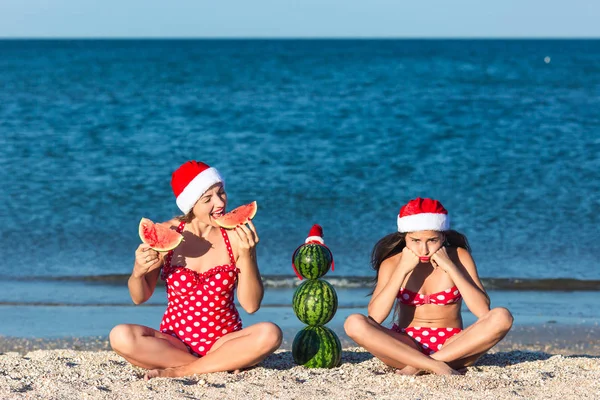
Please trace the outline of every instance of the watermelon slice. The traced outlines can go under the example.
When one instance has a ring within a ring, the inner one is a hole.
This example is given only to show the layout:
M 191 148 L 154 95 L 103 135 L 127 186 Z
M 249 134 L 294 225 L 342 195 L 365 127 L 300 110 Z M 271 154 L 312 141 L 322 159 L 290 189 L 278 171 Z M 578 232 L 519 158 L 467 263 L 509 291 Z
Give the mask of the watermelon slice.
M 215 218 L 215 222 L 222 227 L 226 229 L 233 229 L 238 226 L 246 223 L 254 217 L 257 211 L 257 204 L 255 200 L 254 202 L 244 205 L 240 206 L 216 219 Z
M 171 250 L 177 247 L 183 239 L 183 235 L 160 224 L 156 224 L 152 221 L 146 218 L 142 218 L 139 225 L 139 235 L 142 241 L 147 244 L 153 249 L 160 252 L 163 252 Z

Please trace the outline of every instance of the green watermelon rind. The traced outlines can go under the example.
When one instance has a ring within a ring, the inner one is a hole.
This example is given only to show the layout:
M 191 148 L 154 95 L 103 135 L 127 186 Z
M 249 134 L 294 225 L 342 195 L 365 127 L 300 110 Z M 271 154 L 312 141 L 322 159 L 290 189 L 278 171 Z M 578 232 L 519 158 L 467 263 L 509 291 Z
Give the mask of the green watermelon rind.
M 306 279 L 316 279 L 320 278 L 326 274 L 331 266 L 332 260 L 332 255 L 330 250 L 324 246 L 316 243 L 309 243 L 300 247 L 296 252 L 294 256 L 294 264 L 299 274 Z
M 342 350 L 340 341 L 336 334 L 330 329 L 324 326 L 308 326 L 296 333 L 292 346 L 292 355 L 295 363 L 310 368 L 333 368 L 339 366 L 341 361 L 341 354 Z
M 183 241 L 183 235 L 173 230 L 171 230 L 146 218 L 142 218 L 139 225 L 138 232 L 142 242 L 149 245 L 153 250 L 160 252 L 166 252 L 174 249 Z M 166 241 L 164 236 L 160 242 L 165 242 L 167 243 L 160 246 L 152 238 L 148 236 L 146 227 L 150 227 L 163 233 L 163 234 L 171 237 L 171 241 Z
M 337 293 L 330 283 L 322 279 L 311 279 L 305 281 L 296 288 L 292 301 L 292 306 L 295 314 L 300 321 L 310 326 L 315 326 L 324 325 L 332 319 L 337 310 L 338 302 Z

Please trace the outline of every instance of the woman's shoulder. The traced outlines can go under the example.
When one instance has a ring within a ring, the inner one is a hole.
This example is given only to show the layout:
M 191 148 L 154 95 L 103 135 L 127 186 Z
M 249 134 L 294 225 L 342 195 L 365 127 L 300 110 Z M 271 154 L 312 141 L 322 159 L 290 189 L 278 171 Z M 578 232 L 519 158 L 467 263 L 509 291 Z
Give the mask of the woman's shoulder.
M 396 265 L 398 265 L 399 261 L 400 261 L 402 256 L 402 252 L 393 255 L 387 258 L 382 262 L 381 261 L 380 269 L 384 269 L 385 270 L 389 268 L 394 269 Z
M 470 252 L 466 249 L 461 247 L 456 247 L 455 246 L 454 251 L 457 257 L 461 260 L 468 259 L 472 259 Z
M 474 265 L 474 261 L 472 257 L 470 252 L 466 249 L 461 247 L 450 247 L 448 253 L 451 259 L 456 262 L 457 261 L 464 266 L 469 266 Z

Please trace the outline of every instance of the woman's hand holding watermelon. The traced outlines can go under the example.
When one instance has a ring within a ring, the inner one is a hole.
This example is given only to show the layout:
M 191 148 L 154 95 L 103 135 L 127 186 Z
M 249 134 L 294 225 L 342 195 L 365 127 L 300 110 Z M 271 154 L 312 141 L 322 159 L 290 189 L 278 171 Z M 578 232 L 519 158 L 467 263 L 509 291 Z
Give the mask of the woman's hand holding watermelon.
M 144 276 L 148 273 L 158 268 L 162 265 L 162 254 L 152 249 L 148 244 L 143 243 L 138 246 L 135 252 L 135 261 L 133 275 L 138 278 L 140 278 Z
M 256 229 L 251 220 L 248 220 L 246 224 L 243 224 L 235 228 L 234 231 L 237 235 L 239 239 L 239 257 L 249 256 L 254 258 L 256 255 L 256 246 L 259 242 L 259 238 Z

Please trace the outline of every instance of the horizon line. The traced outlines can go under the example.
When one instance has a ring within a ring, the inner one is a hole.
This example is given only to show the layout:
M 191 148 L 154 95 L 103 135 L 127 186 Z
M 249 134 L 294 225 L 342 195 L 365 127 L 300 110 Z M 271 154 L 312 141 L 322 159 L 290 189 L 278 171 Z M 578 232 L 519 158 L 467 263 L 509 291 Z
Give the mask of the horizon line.
M 558 36 L 554 37 L 550 36 L 450 36 L 446 37 L 438 36 L 281 36 L 279 37 L 271 36 L 175 36 L 67 36 L 0 36 L 0 40 L 94 40 L 238 40 L 242 41 L 247 40 L 338 40 L 342 41 L 347 40 L 453 40 L 561 40 L 600 40 L 600 36 Z

